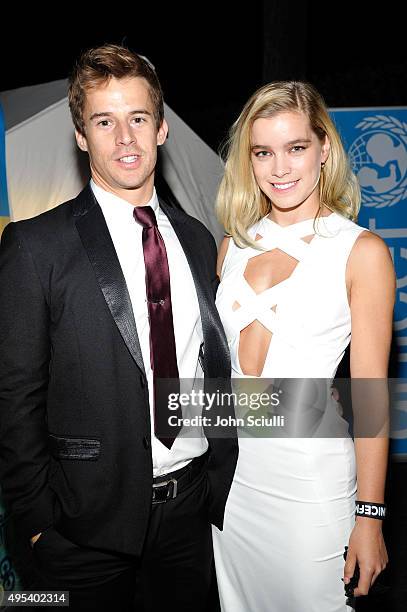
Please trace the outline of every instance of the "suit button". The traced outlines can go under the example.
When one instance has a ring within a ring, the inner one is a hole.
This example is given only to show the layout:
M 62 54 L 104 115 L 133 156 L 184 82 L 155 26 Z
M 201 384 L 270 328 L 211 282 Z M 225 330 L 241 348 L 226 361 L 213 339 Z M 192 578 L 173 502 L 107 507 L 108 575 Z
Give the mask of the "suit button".
M 150 448 L 150 444 L 149 440 L 145 435 L 143 438 L 143 445 L 146 450 L 148 450 Z

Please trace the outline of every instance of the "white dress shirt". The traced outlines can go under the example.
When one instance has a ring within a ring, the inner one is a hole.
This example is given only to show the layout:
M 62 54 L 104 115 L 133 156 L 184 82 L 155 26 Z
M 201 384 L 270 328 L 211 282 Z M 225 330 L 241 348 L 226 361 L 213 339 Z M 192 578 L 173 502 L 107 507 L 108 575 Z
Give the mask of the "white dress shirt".
M 91 188 L 102 210 L 125 278 L 131 301 L 143 358 L 149 393 L 153 470 L 154 477 L 179 469 L 188 463 L 191 459 L 204 453 L 208 447 L 208 443 L 202 431 L 200 437 L 189 437 L 177 436 L 170 450 L 154 436 L 153 393 L 153 375 L 150 359 L 149 324 L 145 279 L 145 268 L 142 241 L 142 227 L 134 219 L 133 214 L 134 206 L 128 202 L 98 186 L 91 180 Z M 194 379 L 197 371 L 199 350 L 203 337 L 198 300 L 192 275 L 183 250 L 168 218 L 160 208 L 155 188 L 151 200 L 145 204 L 151 206 L 155 212 L 158 226 L 166 247 L 170 276 L 171 297 L 179 379 Z

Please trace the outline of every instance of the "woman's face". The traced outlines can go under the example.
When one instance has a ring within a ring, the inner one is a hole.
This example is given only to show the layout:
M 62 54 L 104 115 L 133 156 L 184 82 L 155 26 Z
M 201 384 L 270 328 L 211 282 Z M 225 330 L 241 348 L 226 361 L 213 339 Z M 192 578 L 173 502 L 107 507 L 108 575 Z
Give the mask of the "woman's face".
M 288 111 L 279 113 L 269 118 L 260 118 L 254 121 L 251 133 L 251 160 L 256 181 L 260 188 L 270 200 L 273 205 L 284 210 L 291 209 L 303 204 L 311 209 L 319 207 L 319 192 L 317 188 L 321 169 L 321 163 L 326 161 L 329 151 L 329 143 L 327 137 L 322 144 L 316 135 L 312 130 L 308 118 L 301 112 Z

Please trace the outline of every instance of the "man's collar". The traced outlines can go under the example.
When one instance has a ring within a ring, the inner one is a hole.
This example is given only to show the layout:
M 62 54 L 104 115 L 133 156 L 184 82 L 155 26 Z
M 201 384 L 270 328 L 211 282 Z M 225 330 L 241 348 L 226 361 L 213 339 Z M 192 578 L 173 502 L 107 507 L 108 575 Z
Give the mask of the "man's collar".
M 115 200 L 117 200 L 124 205 L 128 205 L 129 207 L 133 207 L 134 205 L 122 198 L 115 194 L 104 189 L 98 185 L 91 178 L 90 182 L 90 186 L 99 204 L 102 202 L 112 202 Z M 157 195 L 155 187 L 153 187 L 153 193 L 151 199 L 141 206 L 151 206 L 156 214 L 157 214 L 159 208 L 159 204 Z

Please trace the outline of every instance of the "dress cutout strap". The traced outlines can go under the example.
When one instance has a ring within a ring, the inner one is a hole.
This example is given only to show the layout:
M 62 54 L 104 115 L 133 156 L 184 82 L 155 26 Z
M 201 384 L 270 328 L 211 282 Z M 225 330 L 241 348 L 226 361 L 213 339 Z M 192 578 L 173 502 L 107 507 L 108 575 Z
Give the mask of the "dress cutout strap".
M 314 236 L 308 224 L 301 224 L 301 228 L 295 226 L 281 227 L 275 223 L 267 224 L 268 218 L 259 224 L 256 234 L 256 241 L 264 251 L 262 252 L 253 248 L 247 249 L 247 256 L 243 273 L 236 285 L 235 296 L 231 315 L 234 319 L 234 326 L 240 333 L 238 353 L 242 374 L 260 376 L 265 364 L 273 335 L 278 331 L 278 294 L 284 285 L 289 282 L 297 267 L 307 256 Z

